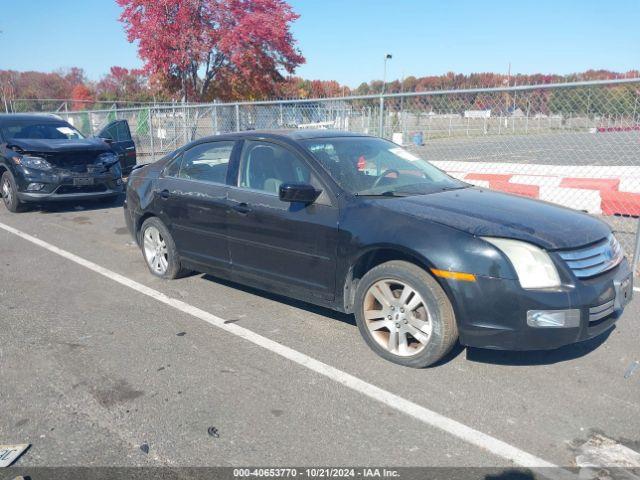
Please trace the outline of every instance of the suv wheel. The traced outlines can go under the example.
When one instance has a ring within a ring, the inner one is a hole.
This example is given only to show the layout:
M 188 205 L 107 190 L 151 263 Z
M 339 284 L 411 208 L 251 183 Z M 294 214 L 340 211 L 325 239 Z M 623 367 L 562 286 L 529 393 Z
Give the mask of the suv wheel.
M 151 217 L 144 221 L 140 231 L 141 247 L 144 259 L 151 273 L 156 276 L 166 279 L 175 279 L 187 273 L 181 266 L 177 250 L 175 244 L 171 235 L 163 222 L 156 217 Z
M 8 210 L 15 213 L 24 210 L 24 204 L 19 199 L 17 195 L 17 189 L 13 178 L 10 172 L 5 171 L 0 180 L 0 190 L 4 204 Z
M 447 296 L 440 286 L 425 270 L 411 263 L 402 261 L 390 261 L 373 268 L 362 277 L 356 291 L 356 309 L 355 314 L 358 327 L 367 344 L 382 357 L 395 363 L 414 368 L 423 368 L 433 364 L 445 356 L 457 341 L 458 333 L 455 317 L 452 306 Z

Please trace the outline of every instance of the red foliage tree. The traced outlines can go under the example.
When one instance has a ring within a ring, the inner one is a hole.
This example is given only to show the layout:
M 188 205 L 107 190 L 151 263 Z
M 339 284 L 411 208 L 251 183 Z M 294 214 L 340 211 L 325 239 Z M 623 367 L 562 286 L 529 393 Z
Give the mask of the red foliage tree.
M 78 67 L 72 67 L 66 70 L 63 70 L 58 73 L 69 85 L 72 88 L 79 84 L 83 84 L 87 82 L 84 70 Z
M 81 110 L 86 109 L 91 106 L 90 102 L 93 100 L 91 92 L 87 86 L 83 84 L 78 84 L 71 90 L 72 106 L 72 110 Z
M 152 95 L 147 83 L 148 83 L 143 71 L 138 69 L 129 69 L 117 66 L 111 66 L 109 74 L 105 75 L 96 85 L 96 93 L 101 100 L 119 101 L 140 101 L 152 99 Z
M 283 80 L 281 70 L 290 74 L 305 60 L 296 47 L 289 25 L 299 17 L 284 0 L 116 0 L 124 10 L 120 18 L 124 25 L 130 42 L 137 41 L 139 54 L 145 63 L 145 71 L 152 76 L 162 76 L 167 86 L 181 90 L 184 98 L 200 100 L 238 96 L 260 96 L 275 92 L 277 83 Z
M 319 98 L 328 97 L 345 96 L 350 94 L 350 90 L 347 86 L 341 85 L 337 82 L 332 80 L 306 80 L 299 77 L 288 77 L 285 81 L 279 84 L 276 96 L 280 98 Z

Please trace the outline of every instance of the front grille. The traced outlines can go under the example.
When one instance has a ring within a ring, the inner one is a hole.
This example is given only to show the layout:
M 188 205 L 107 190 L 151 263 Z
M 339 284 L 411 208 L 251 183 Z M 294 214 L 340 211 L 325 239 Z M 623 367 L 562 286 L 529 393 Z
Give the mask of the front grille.
M 591 246 L 569 251 L 561 251 L 557 253 L 566 263 L 568 267 L 572 270 L 575 276 L 579 278 L 587 278 L 595 276 L 611 269 L 620 263 L 623 257 L 623 252 L 618 242 L 615 237 L 612 235 L 601 242 Z
M 101 171 L 105 168 L 101 163 L 96 163 L 97 157 L 102 152 L 86 151 L 81 151 L 79 152 L 61 152 L 42 154 L 49 162 L 59 168 L 77 173 L 84 173 L 97 169 Z
M 55 194 L 66 194 L 89 193 L 98 193 L 103 192 L 107 190 L 106 186 L 103 184 L 101 185 L 73 186 L 69 185 L 65 185 L 61 186 L 56 190 Z
M 600 320 L 608 316 L 614 312 L 615 308 L 615 301 L 614 299 L 597 306 L 589 308 L 589 322 L 595 322 Z

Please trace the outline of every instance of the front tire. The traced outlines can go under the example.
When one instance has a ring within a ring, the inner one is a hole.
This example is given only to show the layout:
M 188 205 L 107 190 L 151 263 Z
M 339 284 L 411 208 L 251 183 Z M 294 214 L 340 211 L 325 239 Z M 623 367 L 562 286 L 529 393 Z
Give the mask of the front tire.
M 144 260 L 152 274 L 163 279 L 175 279 L 185 275 L 188 272 L 182 268 L 177 250 L 173 239 L 167 228 L 161 220 L 156 217 L 151 217 L 144 221 L 140 230 L 140 244 Z
M 355 316 L 359 330 L 368 345 L 381 357 L 401 365 L 416 368 L 424 368 L 441 360 L 450 350 L 458 339 L 458 332 L 453 308 L 446 294 L 437 282 L 423 269 L 406 261 L 390 261 L 377 266 L 372 269 L 363 276 L 358 285 L 355 296 L 356 303 Z
M 19 200 L 18 195 L 17 188 L 13 177 L 9 171 L 5 171 L 0 180 L 0 189 L 4 205 L 10 212 L 17 213 L 25 210 L 25 204 Z

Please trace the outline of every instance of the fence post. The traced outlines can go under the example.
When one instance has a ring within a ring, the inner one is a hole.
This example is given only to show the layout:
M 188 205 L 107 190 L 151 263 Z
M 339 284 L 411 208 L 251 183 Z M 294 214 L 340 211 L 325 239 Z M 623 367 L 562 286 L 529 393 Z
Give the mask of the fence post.
M 216 135 L 218 134 L 218 128 L 217 109 L 216 105 L 214 102 L 212 110 L 213 130 L 213 134 Z
M 379 106 L 379 135 L 380 137 L 384 137 L 384 97 L 382 96 L 380 97 Z
M 176 114 L 175 103 L 172 103 L 172 112 L 173 132 L 173 139 L 174 145 L 177 144 L 177 135 L 178 137 L 177 129 Z
M 635 237 L 634 252 L 632 260 L 632 270 L 634 276 L 637 270 L 640 253 L 640 218 L 636 222 L 636 232 Z
M 239 105 L 237 102 L 235 105 L 235 110 L 236 128 L 236 132 L 239 132 L 240 130 L 240 120 Z
M 150 142 L 152 161 L 155 161 L 155 151 L 153 133 L 153 128 L 152 115 L 153 109 L 151 106 L 149 109 L 148 121 L 149 125 L 148 124 L 150 138 Z
M 188 142 L 187 138 L 187 111 L 185 102 L 183 100 L 182 107 L 183 114 L 182 121 L 183 125 L 182 126 L 183 143 L 187 143 Z

